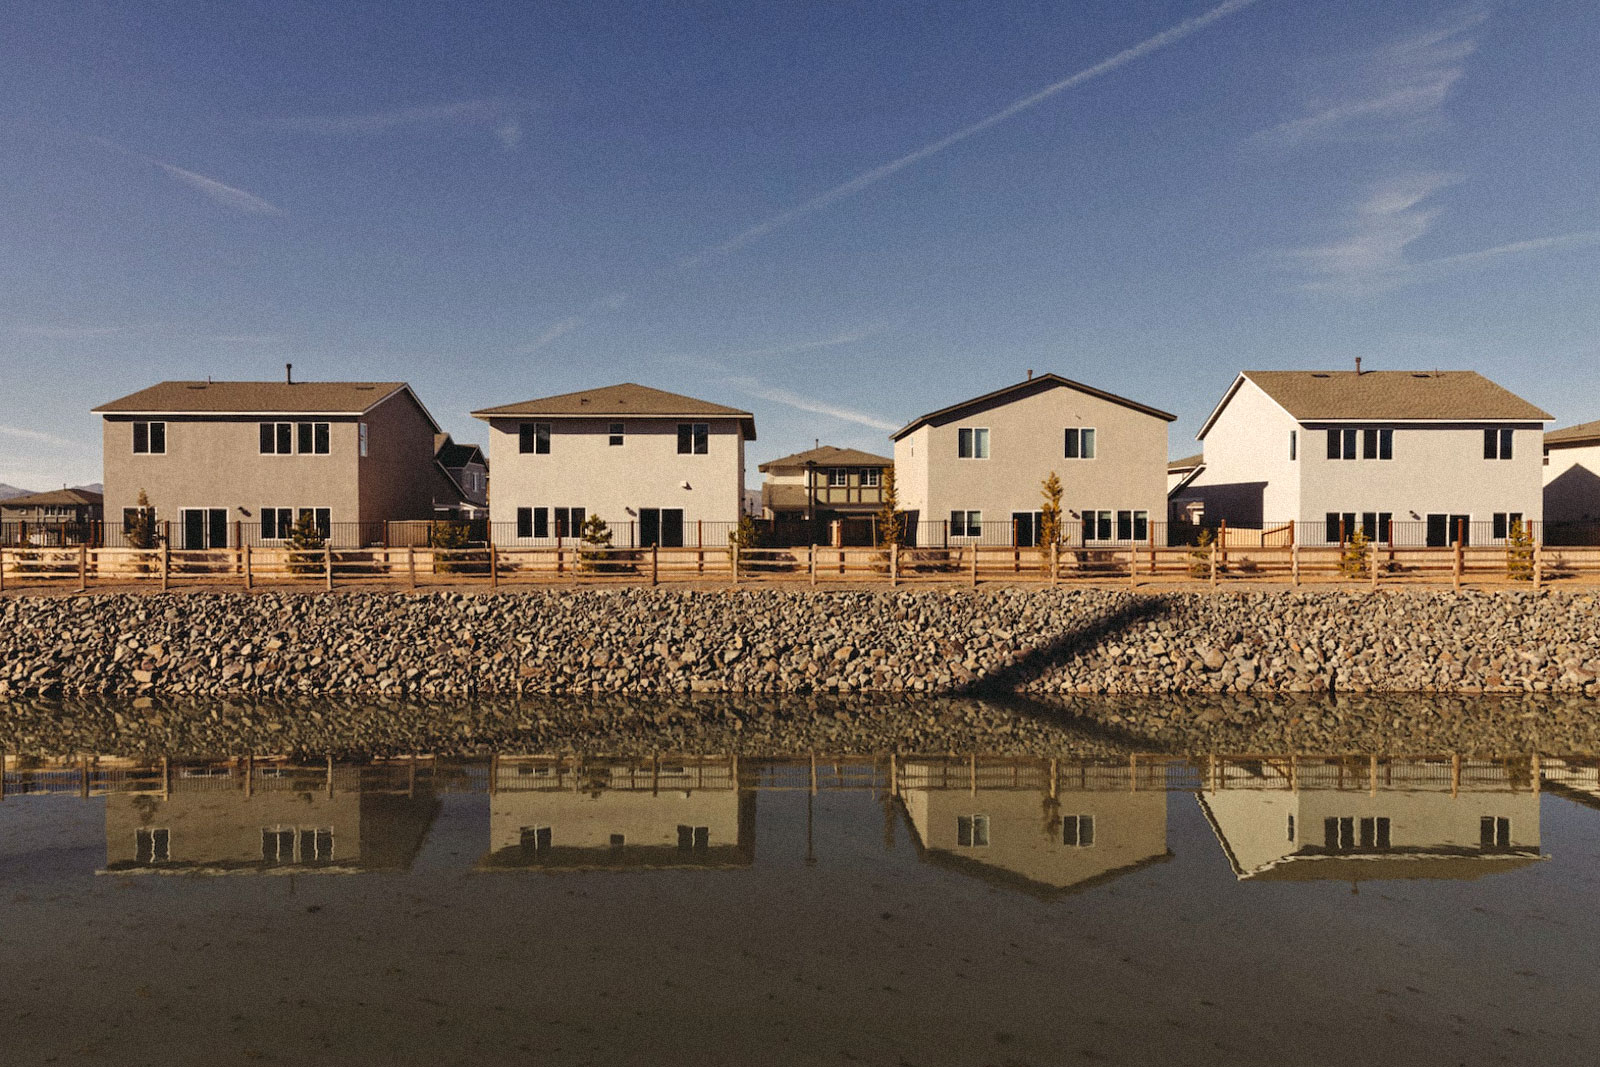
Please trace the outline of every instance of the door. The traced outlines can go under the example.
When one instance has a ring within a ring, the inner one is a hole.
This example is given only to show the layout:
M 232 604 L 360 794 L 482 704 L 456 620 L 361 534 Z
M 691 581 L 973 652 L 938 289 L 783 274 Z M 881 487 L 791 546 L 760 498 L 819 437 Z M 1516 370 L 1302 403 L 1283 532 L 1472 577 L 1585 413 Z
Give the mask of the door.
M 651 547 L 661 544 L 661 527 L 662 511 L 658 508 L 640 508 L 639 513 L 639 547 Z
M 1037 544 L 1037 530 L 1036 513 L 1030 512 L 1013 512 L 1011 517 L 1013 525 L 1016 547 L 1032 548 Z
M 684 543 L 684 518 L 682 509 L 660 509 L 660 544 L 664 547 L 682 547 Z
M 228 509 L 214 508 L 210 509 L 182 509 L 183 549 L 196 550 L 228 547 Z
M 1463 546 L 1470 545 L 1470 515 L 1454 515 L 1428 514 L 1427 519 L 1427 547 L 1448 547 L 1454 545 L 1459 537 Z

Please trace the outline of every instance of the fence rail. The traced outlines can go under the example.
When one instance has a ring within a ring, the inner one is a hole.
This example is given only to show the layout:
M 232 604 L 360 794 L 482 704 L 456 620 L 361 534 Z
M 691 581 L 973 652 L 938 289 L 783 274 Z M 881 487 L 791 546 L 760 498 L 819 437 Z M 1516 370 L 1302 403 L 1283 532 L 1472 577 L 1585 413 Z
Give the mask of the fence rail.
M 237 586 L 385 584 L 417 588 L 433 585 L 628 584 L 656 585 L 683 582 L 827 584 L 848 583 L 977 585 L 986 582 L 1058 584 L 1088 580 L 1137 586 L 1160 583 L 1358 583 L 1366 585 L 1523 583 L 1537 589 L 1549 582 L 1600 577 L 1600 548 L 1456 546 L 1449 547 L 1227 546 L 1218 540 L 1204 547 L 1021 547 L 962 545 L 945 548 L 830 548 L 649 547 L 600 549 L 586 546 L 441 548 L 411 546 L 346 549 L 329 544 L 317 549 L 239 547 L 199 550 L 68 547 L 0 548 L 0 590 L 56 585 L 86 590 L 95 586 Z

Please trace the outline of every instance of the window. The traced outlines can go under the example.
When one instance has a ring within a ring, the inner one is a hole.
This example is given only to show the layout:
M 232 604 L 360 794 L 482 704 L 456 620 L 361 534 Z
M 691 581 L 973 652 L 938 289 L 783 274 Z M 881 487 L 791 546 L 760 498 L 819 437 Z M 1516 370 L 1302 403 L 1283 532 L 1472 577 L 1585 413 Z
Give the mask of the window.
M 156 509 L 152 507 L 139 508 L 132 507 L 123 509 L 122 527 L 124 535 L 129 535 L 142 526 L 150 531 L 154 531 L 156 520 Z
M 516 510 L 516 536 L 520 539 L 544 539 L 550 536 L 549 523 L 550 509 L 545 507 L 523 507 Z M 558 513 L 570 511 L 568 509 L 556 509 Z
M 863 468 L 861 471 L 861 486 L 869 488 L 877 488 L 881 486 L 882 468 Z
M 955 510 L 950 513 L 950 537 L 982 537 L 982 512 L 977 510 Z
M 520 827 L 520 847 L 524 853 L 533 854 L 548 852 L 552 846 L 552 830 L 549 826 Z
M 1289 433 L 1289 460 L 1294 462 L 1297 458 L 1297 430 L 1292 429 Z
M 1522 513 L 1503 513 L 1497 512 L 1492 515 L 1493 539 L 1505 539 L 1510 536 L 1512 527 L 1523 522 Z
M 525 539 L 533 537 L 533 508 L 517 508 L 516 515 L 516 538 Z
M 580 507 L 567 508 L 563 507 L 558 507 L 553 509 L 555 517 L 555 534 L 556 538 L 578 537 L 586 517 L 585 509 Z
M 978 428 L 964 427 L 958 429 L 958 458 L 967 459 L 988 459 L 990 454 L 989 428 Z
M 1499 429 L 1488 428 L 1484 430 L 1484 458 L 1490 460 L 1511 460 L 1513 456 L 1513 430 L 1509 428 Z
M 1387 542 L 1392 541 L 1391 533 L 1392 529 L 1392 513 L 1363 512 L 1361 516 L 1361 528 L 1364 535 L 1369 542 Z
M 1355 460 L 1357 456 L 1357 447 L 1358 431 L 1353 428 L 1332 428 L 1327 431 L 1327 458 L 1331 460 Z
M 308 515 L 312 516 L 312 520 L 320 536 L 325 539 L 331 537 L 331 511 L 327 508 L 299 508 L 298 513 L 298 520 L 304 520 Z
M 1511 822 L 1509 818 L 1488 816 L 1481 816 L 1480 821 L 1480 848 L 1511 848 Z
M 1292 843 L 1295 839 L 1296 830 L 1295 823 L 1295 815 L 1290 813 L 1287 817 L 1287 833 L 1288 841 Z
M 709 437 L 709 425 L 705 423 L 680 423 L 677 427 L 677 453 L 702 455 L 708 453 Z
M 1116 513 L 1116 536 L 1118 540 L 1125 541 L 1131 540 L 1140 541 L 1146 540 L 1148 536 L 1148 511 L 1129 511 L 1123 510 Z
M 1428 547 L 1447 547 L 1455 545 L 1458 540 L 1464 545 L 1470 544 L 1470 530 L 1471 516 L 1464 515 L 1427 514 L 1426 519 L 1426 543 Z
M 709 846 L 709 826 L 702 826 L 677 825 L 677 847 L 679 851 L 706 851 Z
M 1346 851 L 1392 848 L 1391 821 L 1388 817 L 1329 817 L 1324 820 L 1324 848 L 1330 851 Z
M 358 425 L 358 451 L 359 457 L 364 458 L 368 457 L 369 453 L 369 427 L 367 422 L 360 422 Z
M 1096 455 L 1096 430 L 1092 428 L 1066 428 L 1065 433 L 1065 442 L 1064 457 L 1070 459 L 1094 459 Z
M 626 843 L 626 839 L 624 834 L 617 833 L 609 834 L 609 844 L 611 848 L 620 848 L 624 847 Z
M 550 454 L 551 423 L 545 422 L 519 424 L 519 452 L 525 454 Z
M 133 453 L 138 454 L 166 454 L 166 422 L 133 422 Z
M 1063 818 L 1063 845 L 1075 847 L 1092 847 L 1095 839 L 1094 816 L 1081 814 L 1079 815 L 1068 815 Z
M 989 845 L 989 815 L 957 816 L 957 844 L 962 847 L 984 847 Z
M 140 828 L 135 831 L 135 857 L 138 864 L 164 863 L 170 861 L 170 830 L 163 828 L 150 829 Z
M 1082 520 L 1082 536 L 1085 541 L 1091 540 L 1112 541 L 1114 516 L 1111 510 L 1102 510 L 1084 509 L 1080 512 Z
M 1331 513 L 1325 513 L 1325 542 L 1331 544 L 1342 544 L 1352 537 L 1356 529 L 1356 513 Z
M 290 454 L 293 449 L 293 423 L 275 423 L 267 422 L 260 425 L 260 454 Z
M 620 422 L 609 423 L 608 432 L 608 446 L 624 446 L 625 432 L 624 424 Z
M 1392 460 L 1393 432 L 1392 428 L 1368 428 L 1362 431 L 1362 455 L 1364 459 Z
M 829 487 L 844 487 L 848 486 L 849 480 L 847 468 L 831 468 L 828 470 L 827 483 Z
M 266 540 L 277 540 L 286 539 L 291 536 L 294 523 L 293 508 L 264 506 L 260 509 L 261 539 Z

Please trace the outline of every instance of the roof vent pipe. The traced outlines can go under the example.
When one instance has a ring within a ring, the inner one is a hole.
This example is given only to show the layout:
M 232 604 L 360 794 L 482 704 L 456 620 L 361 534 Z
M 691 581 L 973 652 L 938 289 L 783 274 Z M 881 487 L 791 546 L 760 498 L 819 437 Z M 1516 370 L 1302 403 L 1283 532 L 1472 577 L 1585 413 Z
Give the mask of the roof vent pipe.
M 1358 376 L 1362 373 L 1362 358 L 1358 356 L 1355 359 L 1355 369 Z
M 293 384 L 292 373 L 293 364 L 291 362 L 286 364 L 286 384 Z
M 1027 375 L 1027 379 L 1031 381 L 1034 373 L 1033 369 L 1029 368 L 1026 373 Z

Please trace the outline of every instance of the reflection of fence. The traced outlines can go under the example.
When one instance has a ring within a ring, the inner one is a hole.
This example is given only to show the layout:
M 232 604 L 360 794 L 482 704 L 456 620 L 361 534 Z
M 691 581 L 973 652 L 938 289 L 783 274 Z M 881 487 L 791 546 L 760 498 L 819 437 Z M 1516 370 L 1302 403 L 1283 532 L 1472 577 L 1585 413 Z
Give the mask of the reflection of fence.
M 972 544 L 947 547 L 829 548 L 664 547 L 593 549 L 585 546 L 437 548 L 412 546 L 348 549 L 329 544 L 317 549 L 239 547 L 202 550 L 69 547 L 0 548 L 0 589 L 40 585 L 138 585 L 153 587 L 311 583 L 330 589 L 339 584 L 427 585 L 468 583 L 497 588 L 502 584 L 660 584 L 680 582 L 833 584 L 871 582 L 891 585 L 1010 583 L 1060 584 L 1086 580 L 1110 581 L 1133 587 L 1151 583 L 1240 582 L 1406 584 L 1525 581 L 1534 589 L 1550 581 L 1600 575 L 1600 549 L 1533 546 L 1525 550 L 1458 544 L 1448 548 L 1367 547 L 1362 553 L 1334 546 L 1240 547 L 1230 539 L 1203 547 L 1108 546 L 1028 548 Z

